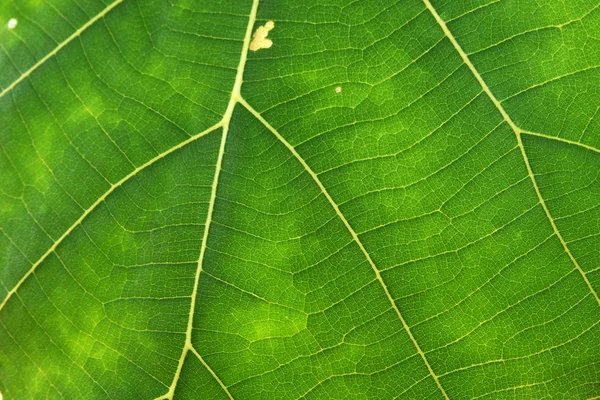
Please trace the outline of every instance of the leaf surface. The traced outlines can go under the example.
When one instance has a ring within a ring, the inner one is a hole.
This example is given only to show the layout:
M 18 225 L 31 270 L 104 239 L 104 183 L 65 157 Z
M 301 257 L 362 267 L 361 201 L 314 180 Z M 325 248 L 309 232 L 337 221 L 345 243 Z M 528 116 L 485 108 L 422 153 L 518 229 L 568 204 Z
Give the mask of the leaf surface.
M 287 1 L 49 1 L 0 3 L 0 302 L 0 391 L 5 399 L 88 398 L 356 399 L 594 398 L 600 395 L 600 59 L 600 4 L 595 0 L 522 2 L 517 0 Z M 262 45 L 250 46 L 254 34 L 262 25 Z M 10 17 L 19 23 L 8 29 Z

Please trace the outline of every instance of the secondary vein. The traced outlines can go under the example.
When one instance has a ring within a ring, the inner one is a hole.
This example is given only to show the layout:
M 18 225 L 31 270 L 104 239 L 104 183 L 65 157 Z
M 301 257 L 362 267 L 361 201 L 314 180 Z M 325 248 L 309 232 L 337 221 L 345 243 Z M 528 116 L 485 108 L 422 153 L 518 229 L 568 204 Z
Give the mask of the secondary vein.
M 229 398 L 229 399 L 234 400 L 233 396 L 230 393 L 227 387 L 223 383 L 216 373 L 213 370 L 205 361 L 202 357 L 193 346 L 190 350 L 192 353 L 196 355 L 196 356 L 203 365 L 211 374 Z
M 522 130 L 520 133 L 526 135 L 542 137 L 548 139 L 565 143 L 571 145 L 578 146 L 595 152 L 600 154 L 600 149 L 594 147 L 583 143 L 555 136 L 548 135 L 540 133 Z
M 379 283 L 383 289 L 385 294 L 407 333 L 409 337 L 425 364 L 429 372 L 445 399 L 450 400 L 442 386 L 437 376 L 411 331 L 409 326 L 397 306 L 386 284 L 381 276 L 380 271 L 363 245 L 357 234 L 343 214 L 320 180 L 317 175 L 289 142 L 274 129 L 261 115 L 242 98 L 239 99 L 240 103 L 247 109 L 268 129 L 282 142 L 300 163 L 313 179 L 327 199 L 332 207 L 351 235 L 353 239 L 357 244 L 373 270 Z
M 22 81 L 49 59 L 55 55 L 64 47 L 74 39 L 78 37 L 88 28 L 104 16 L 118 5 L 124 1 L 122 0 L 116 0 L 104 9 L 93 18 L 78 29 L 70 36 L 62 42 L 50 52 L 25 72 L 23 73 L 13 82 L 0 93 L 0 98 L 1 98 L 15 87 Z
M 440 16 L 432 5 L 429 0 L 423 0 L 426 7 L 433 16 L 464 62 L 469 68 L 474 76 L 493 103 L 504 119 L 514 132 L 529 176 L 539 201 L 548 219 L 555 234 L 559 240 L 568 256 L 582 277 L 600 307 L 600 298 L 598 294 L 594 289 L 586 274 L 578 263 L 568 247 L 566 242 L 559 231 L 542 195 L 537 183 L 522 141 L 521 134 L 530 134 L 524 131 L 515 124 L 490 89 L 456 39 L 448 28 L 445 22 Z
M 135 169 L 119 181 L 111 185 L 108 190 L 89 207 L 84 212 L 53 244 L 31 267 L 26 273 L 8 293 L 0 305 L 0 312 L 19 288 L 36 269 L 63 241 L 76 227 L 80 225 L 85 218 L 114 191 L 142 170 L 148 167 L 169 154 L 179 149 L 205 135 L 222 126 L 222 122 L 219 122 L 206 130 L 188 138 L 188 139 L 158 155 Z

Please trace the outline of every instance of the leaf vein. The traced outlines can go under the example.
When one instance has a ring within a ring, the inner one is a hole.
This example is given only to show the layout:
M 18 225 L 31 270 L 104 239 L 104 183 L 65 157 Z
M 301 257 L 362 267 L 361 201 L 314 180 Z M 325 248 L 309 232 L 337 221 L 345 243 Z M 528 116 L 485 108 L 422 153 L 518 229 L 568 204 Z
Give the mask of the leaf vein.
M 444 21 L 440 16 L 432 5 L 429 0 L 423 0 L 426 6 L 429 10 L 464 62 L 469 68 L 483 89 L 487 94 L 503 117 L 510 126 L 515 134 L 524 162 L 534 189 L 541 205 L 554 232 L 560 241 L 565 251 L 574 265 L 581 275 L 588 288 L 594 296 L 600 307 L 600 298 L 598 294 L 594 289 L 586 274 L 572 254 L 566 242 L 559 231 L 542 195 L 537 183 L 522 141 L 523 130 L 514 123 L 501 104 L 492 92 L 469 58 L 446 25 Z M 568 75 L 583 72 L 595 68 L 599 66 L 594 66 Z M 542 83 L 545 84 L 563 77 L 561 76 Z M 525 90 L 529 90 L 542 84 L 539 84 Z M 521 93 L 520 92 L 510 97 L 513 97 Z
M 238 101 L 259 120 L 267 129 L 273 133 L 298 160 L 319 187 L 335 211 L 337 215 L 344 224 L 352 237 L 357 244 L 372 268 L 385 294 L 413 344 L 421 357 L 434 381 L 445 399 L 449 400 L 449 398 L 432 368 L 423 351 L 410 330 L 409 326 L 400 311 L 381 276 L 380 272 L 368 252 L 367 252 L 360 239 L 339 208 L 337 204 L 330 195 L 316 174 L 290 143 L 289 143 L 253 108 L 241 97 Z
M 78 37 L 88 28 L 96 22 L 101 19 L 109 12 L 121 3 L 124 0 L 116 0 L 104 9 L 98 14 L 77 30 L 49 53 L 36 63 L 29 69 L 21 75 L 0 93 L 0 98 L 1 98 L 15 87 L 49 59 L 58 53 L 61 49 L 67 45 L 74 39 Z

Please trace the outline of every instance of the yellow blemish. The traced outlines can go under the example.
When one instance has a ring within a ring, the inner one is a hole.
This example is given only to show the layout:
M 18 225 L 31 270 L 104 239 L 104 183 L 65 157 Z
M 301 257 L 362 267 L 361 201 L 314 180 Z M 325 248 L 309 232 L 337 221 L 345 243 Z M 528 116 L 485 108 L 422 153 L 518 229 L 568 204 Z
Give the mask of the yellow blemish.
M 249 50 L 256 51 L 265 48 L 270 48 L 273 44 L 272 40 L 267 38 L 269 31 L 274 28 L 274 21 L 270 20 L 263 26 L 258 27 L 254 34 L 253 33 L 253 38 L 249 46 Z
M 14 29 L 17 25 L 18 21 L 16 20 L 18 19 L 12 18 L 8 21 L 7 27 L 8 25 L 8 29 Z

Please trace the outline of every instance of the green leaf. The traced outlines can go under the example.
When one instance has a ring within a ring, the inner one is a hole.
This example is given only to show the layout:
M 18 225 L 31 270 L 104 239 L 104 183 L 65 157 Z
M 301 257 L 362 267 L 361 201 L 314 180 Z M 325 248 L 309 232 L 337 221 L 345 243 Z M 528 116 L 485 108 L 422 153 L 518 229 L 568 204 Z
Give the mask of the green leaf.
M 174 1 L 18 0 L 0 3 L 0 391 L 4 399 L 228 399 L 390 399 L 545 398 L 588 399 L 600 396 L 600 5 L 599 0 L 463 0 L 280 0 Z

